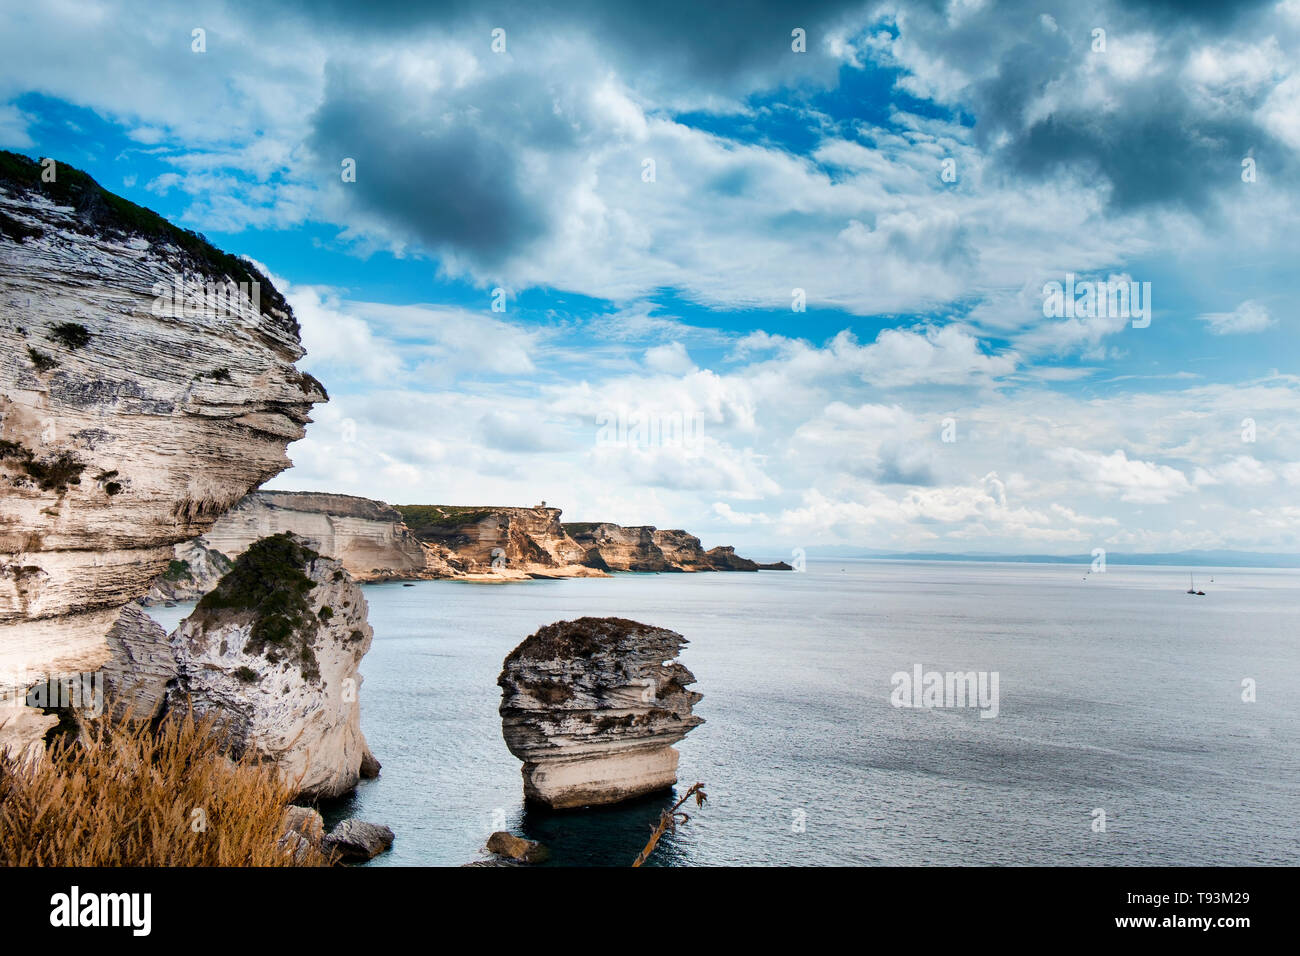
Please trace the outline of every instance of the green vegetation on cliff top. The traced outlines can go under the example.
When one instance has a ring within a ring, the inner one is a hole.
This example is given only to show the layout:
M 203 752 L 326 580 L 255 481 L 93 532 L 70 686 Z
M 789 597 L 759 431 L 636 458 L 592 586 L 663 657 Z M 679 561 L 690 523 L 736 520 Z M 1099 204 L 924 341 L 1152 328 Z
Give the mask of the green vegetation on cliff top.
M 321 556 L 285 532 L 256 541 L 240 555 L 218 585 L 198 602 L 196 612 L 202 614 L 205 625 L 213 622 L 223 611 L 250 614 L 253 622 L 245 653 L 264 655 L 273 664 L 285 660 L 297 660 L 305 679 L 319 678 L 319 668 L 312 645 L 320 621 L 312 612 L 306 595 L 318 585 L 306 574 L 306 567 Z
M 227 276 L 235 282 L 258 283 L 260 290 L 260 308 L 264 313 L 273 308 L 284 313 L 297 328 L 290 306 L 266 276 L 250 263 L 216 248 L 201 234 L 177 227 L 156 213 L 105 190 L 90 175 L 63 162 L 56 163 L 54 182 L 42 182 L 42 164 L 18 153 L 0 149 L 0 185 L 9 191 L 40 194 L 59 205 L 73 207 L 82 223 L 100 230 L 111 230 L 173 245 L 180 249 L 193 268 L 212 276 Z
M 493 516 L 498 509 L 477 507 L 416 505 L 396 505 L 395 507 L 401 514 L 405 523 L 416 536 L 433 535 L 442 535 L 457 528 L 478 523 Z

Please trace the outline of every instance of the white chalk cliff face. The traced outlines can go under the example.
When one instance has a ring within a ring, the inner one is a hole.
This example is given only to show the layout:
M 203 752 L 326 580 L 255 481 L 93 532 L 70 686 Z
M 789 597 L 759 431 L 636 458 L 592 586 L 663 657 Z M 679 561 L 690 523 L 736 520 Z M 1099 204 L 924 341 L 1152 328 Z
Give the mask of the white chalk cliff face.
M 300 536 L 319 552 L 340 559 L 350 574 L 359 581 L 455 578 L 489 582 L 522 581 L 537 578 L 606 576 L 602 569 L 585 564 L 586 552 L 562 531 L 559 508 L 416 506 L 394 507 L 380 501 L 335 493 L 256 491 L 231 508 L 198 542 L 176 546 L 175 560 L 187 562 L 192 575 L 160 579 L 150 591 L 148 602 L 195 599 L 210 589 L 213 552 L 235 558 L 258 539 L 284 531 Z
M 200 535 L 250 490 L 287 467 L 286 445 L 303 436 L 311 405 L 326 399 L 322 388 L 292 364 L 303 355 L 293 314 L 272 286 L 247 266 L 142 209 L 104 192 L 80 172 L 59 164 L 53 184 L 40 182 L 41 167 L 12 153 L 0 153 L 0 696 L 8 698 L 45 676 L 97 670 L 109 655 L 105 637 L 126 603 L 143 594 L 173 558 L 173 545 Z M 158 294 L 185 273 L 192 282 L 261 281 L 260 287 L 219 306 Z M 25 707 L 0 707 L 0 747 L 31 746 L 54 720 Z
M 339 559 L 352 575 L 362 581 L 394 575 L 414 576 L 426 570 L 427 558 L 419 540 L 404 526 L 400 512 L 382 502 L 343 494 L 260 491 L 250 495 L 220 519 L 204 537 L 206 546 L 234 558 L 256 540 L 281 532 L 290 532 L 308 540 L 316 551 Z
M 691 712 L 702 695 L 685 688 L 696 680 L 689 670 L 673 659 L 687 640 L 675 632 L 619 618 L 583 618 L 549 625 L 525 640 L 506 657 L 501 675 L 503 735 L 510 751 L 523 762 L 524 793 L 529 799 L 557 809 L 613 803 L 672 787 L 677 781 L 678 752 L 671 746 L 704 721 Z

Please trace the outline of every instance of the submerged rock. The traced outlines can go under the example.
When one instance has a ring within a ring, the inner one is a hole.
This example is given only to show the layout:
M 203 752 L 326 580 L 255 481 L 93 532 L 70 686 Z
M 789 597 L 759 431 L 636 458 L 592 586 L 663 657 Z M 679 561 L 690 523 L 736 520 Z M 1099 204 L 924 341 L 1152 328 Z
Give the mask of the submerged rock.
M 487 840 L 486 849 L 500 857 L 517 862 L 534 863 L 544 862 L 549 856 L 549 852 L 543 844 L 516 836 L 506 831 L 495 831 Z
M 387 827 L 351 818 L 339 823 L 322 842 L 322 847 L 326 853 L 337 852 L 339 862 L 365 862 L 386 851 L 390 848 L 395 838 L 393 831 Z
M 624 619 L 589 617 L 547 625 L 525 640 L 506 657 L 498 683 L 504 691 L 500 709 L 506 746 L 522 761 L 525 797 L 556 809 L 617 802 L 671 787 L 677 779 L 678 752 L 671 746 L 704 721 L 691 712 L 702 695 L 685 688 L 696 681 L 693 674 L 674 659 L 687 639 L 672 631 Z

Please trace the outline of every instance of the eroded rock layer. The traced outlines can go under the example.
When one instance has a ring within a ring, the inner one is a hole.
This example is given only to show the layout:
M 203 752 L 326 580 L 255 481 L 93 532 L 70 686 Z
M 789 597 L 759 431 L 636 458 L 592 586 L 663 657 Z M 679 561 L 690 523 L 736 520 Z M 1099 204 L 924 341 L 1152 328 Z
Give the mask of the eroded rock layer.
M 428 564 L 421 542 L 406 528 L 398 511 L 383 502 L 340 494 L 260 491 L 248 496 L 218 521 L 202 540 L 207 546 L 235 558 L 255 540 L 286 531 L 306 539 L 318 552 L 340 560 L 349 573 L 360 580 L 423 572 Z
M 422 542 L 444 556 L 447 563 L 458 575 L 475 576 L 488 574 L 533 577 L 600 576 L 604 570 L 586 564 L 586 552 L 567 535 L 560 521 L 561 509 L 540 505 L 533 508 L 509 507 L 398 506 L 406 525 Z
M 735 555 L 734 548 L 727 546 L 704 550 L 699 539 L 682 530 L 662 530 L 649 526 L 622 526 L 610 523 L 568 523 L 563 526 L 566 532 L 586 553 L 590 562 L 596 562 L 611 571 L 657 572 L 732 571 L 757 571 L 760 567 L 754 562 Z
M 691 712 L 702 695 L 686 688 L 696 680 L 689 670 L 674 659 L 687 640 L 677 633 L 625 619 L 589 617 L 548 625 L 529 637 L 506 657 L 498 683 L 504 692 L 500 709 L 506 745 L 523 763 L 524 793 L 530 799 L 556 809 L 613 803 L 671 787 L 677 779 L 678 752 L 671 746 L 704 721 Z
M 174 558 L 173 546 L 206 532 L 217 517 L 259 484 L 287 467 L 286 446 L 303 435 L 310 406 L 326 398 L 319 384 L 293 367 L 303 352 L 289 306 L 256 269 L 102 189 L 83 173 L 58 163 L 53 183 L 41 181 L 42 166 L 16 154 L 0 152 L 0 694 L 9 699 L 26 684 L 53 675 L 97 670 L 109 655 L 105 637 L 127 602 L 142 595 Z M 29 747 L 53 720 L 21 708 L 0 710 L 0 747 Z M 202 296 L 175 295 L 175 290 L 228 285 L 244 281 L 246 294 L 227 294 L 218 307 Z

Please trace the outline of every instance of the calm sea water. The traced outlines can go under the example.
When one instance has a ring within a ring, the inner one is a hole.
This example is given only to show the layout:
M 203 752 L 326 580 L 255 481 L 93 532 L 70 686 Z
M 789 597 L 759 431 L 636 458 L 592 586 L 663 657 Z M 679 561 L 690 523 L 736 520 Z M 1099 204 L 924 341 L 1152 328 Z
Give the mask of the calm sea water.
M 586 615 L 618 615 L 673 629 L 690 639 L 680 659 L 697 675 L 704 723 L 679 744 L 681 786 L 702 780 L 709 798 L 687 825 L 663 839 L 652 861 L 658 865 L 881 864 L 1299 864 L 1300 852 L 1300 575 L 1297 571 L 1222 569 L 1197 574 L 1206 597 L 1188 596 L 1186 569 L 1112 567 L 1104 575 L 1055 565 L 810 560 L 807 573 L 617 575 L 612 578 L 488 585 L 443 581 L 366 586 L 375 642 L 363 665 L 363 728 L 384 772 L 326 815 L 353 815 L 389 825 L 398 835 L 393 850 L 370 865 L 459 865 L 479 858 L 486 835 L 502 827 L 542 841 L 552 849 L 552 864 L 630 864 L 668 798 L 655 797 L 617 808 L 548 813 L 523 806 L 520 771 L 501 738 L 496 679 L 506 653 L 544 623 Z M 981 720 L 978 709 L 910 709 L 891 706 L 892 674 L 924 670 L 998 672 L 1000 713 Z M 185 606 L 152 611 L 169 628 L 189 611 Z M 1254 704 L 1241 700 L 1245 677 L 1258 685 Z M 1094 830 L 1098 809 L 1105 812 L 1105 833 Z

